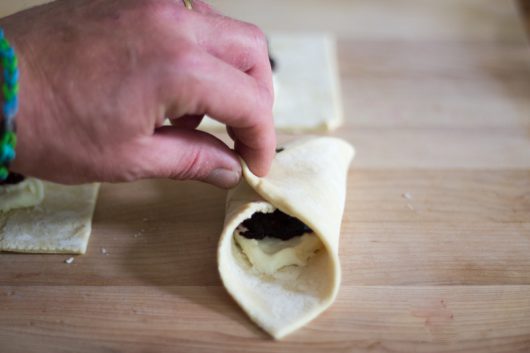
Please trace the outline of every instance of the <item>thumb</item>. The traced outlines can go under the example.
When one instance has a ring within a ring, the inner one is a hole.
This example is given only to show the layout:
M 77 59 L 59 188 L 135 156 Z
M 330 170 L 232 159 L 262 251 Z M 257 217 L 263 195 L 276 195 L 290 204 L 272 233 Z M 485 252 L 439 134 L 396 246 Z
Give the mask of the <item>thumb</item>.
M 222 141 L 211 135 L 201 131 L 165 126 L 156 130 L 155 134 L 147 138 L 141 145 L 136 155 L 135 162 L 146 178 L 158 178 L 163 177 L 180 180 L 197 180 L 206 182 L 222 188 L 230 188 L 236 186 L 241 177 L 241 167 L 238 156 L 226 145 Z

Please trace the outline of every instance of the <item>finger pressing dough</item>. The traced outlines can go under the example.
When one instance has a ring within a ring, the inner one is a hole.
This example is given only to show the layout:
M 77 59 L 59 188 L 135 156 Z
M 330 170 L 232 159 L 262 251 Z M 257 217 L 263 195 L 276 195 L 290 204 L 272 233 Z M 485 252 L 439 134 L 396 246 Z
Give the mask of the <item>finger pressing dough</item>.
M 91 231 L 92 217 L 96 201 L 99 184 L 90 184 L 78 186 L 68 186 L 45 182 L 29 178 L 22 183 L 30 181 L 30 185 L 41 185 L 36 187 L 42 198 L 41 202 L 32 206 L 28 204 L 20 204 L 19 200 L 30 199 L 34 200 L 35 189 L 30 187 L 23 187 L 24 183 L 18 184 L 17 194 L 11 200 L 11 207 L 5 207 L 6 211 L 0 211 L 0 251 L 35 253 L 63 253 L 82 254 L 86 252 L 88 242 Z
M 225 222 L 218 249 L 218 266 L 224 286 L 252 320 L 275 338 L 279 339 L 303 326 L 330 306 L 336 297 L 341 278 L 338 254 L 339 235 L 345 200 L 347 171 L 355 151 L 349 144 L 339 139 L 327 137 L 319 137 L 300 140 L 287 145 L 276 155 L 269 173 L 265 178 L 256 177 L 243 162 L 244 179 L 227 197 Z

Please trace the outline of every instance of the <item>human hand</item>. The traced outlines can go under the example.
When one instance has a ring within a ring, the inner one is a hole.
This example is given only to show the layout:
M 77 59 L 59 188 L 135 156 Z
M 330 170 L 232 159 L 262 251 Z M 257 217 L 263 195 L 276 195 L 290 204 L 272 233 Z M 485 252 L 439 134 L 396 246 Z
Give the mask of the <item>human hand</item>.
M 20 111 L 17 117 L 17 157 L 10 168 L 16 172 L 60 183 L 78 183 L 98 181 L 128 181 L 145 178 L 163 177 L 201 180 L 223 187 L 234 187 L 242 174 L 237 154 L 241 155 L 254 173 L 261 176 L 267 173 L 274 154 L 275 136 L 272 115 L 273 93 L 266 39 L 258 27 L 221 16 L 204 3 L 195 0 L 193 11 L 187 10 L 179 0 L 69 0 L 56 2 L 28 10 L 0 20 L 0 25 L 16 49 L 21 71 Z M 235 152 L 214 136 L 195 130 L 205 113 L 226 125 L 235 145 Z M 174 126 L 162 126 L 166 116 L 172 120 Z

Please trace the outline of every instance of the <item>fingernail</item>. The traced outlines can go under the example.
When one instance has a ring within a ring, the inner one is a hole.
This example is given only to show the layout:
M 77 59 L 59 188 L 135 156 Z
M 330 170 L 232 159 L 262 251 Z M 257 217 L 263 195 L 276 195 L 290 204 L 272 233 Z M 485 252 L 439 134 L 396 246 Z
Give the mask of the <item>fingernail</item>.
M 240 173 L 232 170 L 222 168 L 218 168 L 213 170 L 205 180 L 208 183 L 213 184 L 222 188 L 228 189 L 236 186 L 239 182 L 241 175 Z

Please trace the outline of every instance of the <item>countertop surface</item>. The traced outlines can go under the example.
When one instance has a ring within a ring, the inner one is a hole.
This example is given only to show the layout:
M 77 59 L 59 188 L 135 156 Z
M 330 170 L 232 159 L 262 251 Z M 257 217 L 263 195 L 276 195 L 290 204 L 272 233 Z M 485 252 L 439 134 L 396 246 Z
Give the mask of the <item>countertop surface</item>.
M 447 1 L 270 0 L 266 1 L 220 0 L 213 2 L 227 14 L 257 23 L 267 30 L 304 31 L 329 30 L 337 35 L 341 78 L 346 123 L 333 134 L 349 140 L 358 152 L 349 172 L 347 200 L 342 230 L 340 252 L 343 274 L 342 288 L 334 305 L 306 327 L 276 343 L 251 322 L 223 289 L 216 267 L 216 248 L 224 217 L 225 191 L 193 182 L 151 181 L 101 186 L 88 253 L 68 265 L 63 261 L 69 256 L 0 254 L 0 353 L 27 352 L 286 352 L 298 350 L 306 352 L 530 352 L 530 53 L 524 27 L 514 2 L 493 0 Z M 5 14 L 33 2 L 1 0 L 0 14 Z M 293 137 L 281 135 L 282 142 Z

